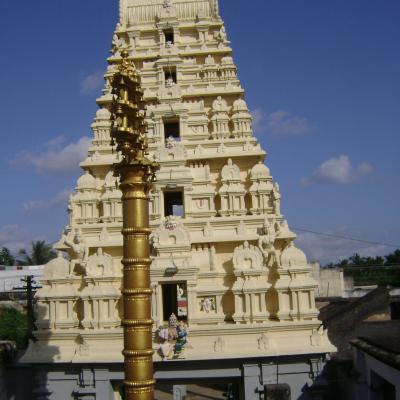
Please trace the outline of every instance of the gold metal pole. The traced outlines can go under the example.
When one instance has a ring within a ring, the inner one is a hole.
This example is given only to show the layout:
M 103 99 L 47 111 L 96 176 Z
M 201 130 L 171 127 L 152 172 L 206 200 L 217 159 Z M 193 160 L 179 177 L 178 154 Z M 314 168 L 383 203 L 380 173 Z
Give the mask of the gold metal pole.
M 132 62 L 128 60 L 128 51 L 121 52 L 122 59 L 114 76 L 112 82 L 113 101 L 112 106 L 112 142 L 123 155 L 122 161 L 114 166 L 114 174 L 120 177 L 120 188 L 122 192 L 123 218 L 123 289 L 124 317 L 122 322 L 124 330 L 124 338 L 125 400 L 150 400 L 154 398 L 154 392 L 152 334 L 151 303 L 150 271 L 149 224 L 149 191 L 155 178 L 155 173 L 158 168 L 158 164 L 148 160 L 145 156 L 147 149 L 147 139 L 145 133 L 143 93 L 140 87 L 140 80 Z

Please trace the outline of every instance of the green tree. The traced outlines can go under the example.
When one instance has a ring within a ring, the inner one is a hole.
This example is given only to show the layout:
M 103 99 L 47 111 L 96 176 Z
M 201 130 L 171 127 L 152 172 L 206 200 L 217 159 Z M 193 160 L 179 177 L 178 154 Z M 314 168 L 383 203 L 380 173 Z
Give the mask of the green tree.
M 52 246 L 44 241 L 37 241 L 31 243 L 31 249 L 29 253 L 24 249 L 19 251 L 19 256 L 23 258 L 18 260 L 21 265 L 43 265 L 45 264 L 57 256 L 56 252 L 52 248 Z
M 12 255 L 9 249 L 5 247 L 3 247 L 0 251 L 0 265 L 11 266 L 15 265 L 16 261 L 14 257 Z
M 0 340 L 7 340 L 14 341 L 19 349 L 26 347 L 27 341 L 27 316 L 23 313 L 15 309 L 11 308 L 0 309 Z
M 386 260 L 385 264 L 400 264 L 400 249 L 397 249 L 392 253 L 386 256 Z

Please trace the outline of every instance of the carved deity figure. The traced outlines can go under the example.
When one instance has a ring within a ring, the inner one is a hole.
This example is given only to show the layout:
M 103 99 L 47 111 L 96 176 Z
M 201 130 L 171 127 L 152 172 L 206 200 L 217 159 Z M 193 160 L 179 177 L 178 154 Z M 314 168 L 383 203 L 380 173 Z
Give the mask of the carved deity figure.
M 222 112 L 226 112 L 228 107 L 227 106 L 227 102 L 220 96 L 218 96 L 213 102 L 212 107 L 214 111 Z
M 68 212 L 69 224 L 72 225 L 73 221 L 73 197 L 72 193 L 69 197 L 67 210 Z
M 279 258 L 276 250 L 274 245 L 276 238 L 276 233 L 275 233 L 272 225 L 267 222 L 265 222 L 263 226 L 262 233 L 259 238 L 258 242 L 258 246 L 263 254 L 267 265 L 272 256 L 274 261 L 279 265 Z
M 280 188 L 278 183 L 275 183 L 273 193 L 274 202 L 275 206 L 275 212 L 277 216 L 281 215 L 280 207 L 281 199 Z
M 221 175 L 222 179 L 227 181 L 232 180 L 239 180 L 240 182 L 240 171 L 239 167 L 235 164 L 233 162 L 231 158 L 229 158 L 226 165 L 222 168 Z
M 201 302 L 201 311 L 208 313 L 215 310 L 215 303 L 213 298 L 204 298 Z
M 172 77 L 168 77 L 165 84 L 166 87 L 169 88 L 173 87 L 175 84 L 174 79 L 173 81 Z
M 173 4 L 172 0 L 164 0 L 163 7 L 162 9 L 159 17 L 163 19 L 166 18 L 172 18 L 176 16 L 176 10 Z
M 210 65 L 215 64 L 215 60 L 213 56 L 212 55 L 208 55 L 205 59 L 205 63 L 206 65 Z
M 248 241 L 245 241 L 243 244 L 235 248 L 233 256 L 233 263 L 235 271 L 246 271 L 248 272 L 252 270 L 259 271 L 262 267 L 263 257 L 260 251 L 256 246 L 250 245 Z
M 214 33 L 214 38 L 219 42 L 225 42 L 227 40 L 227 36 L 225 27 L 223 25 L 220 30 L 220 31 Z
M 89 253 L 89 249 L 87 244 L 85 240 L 82 236 L 80 230 L 77 230 L 74 237 L 73 241 L 69 241 L 66 236 L 63 241 L 66 246 L 70 247 L 73 253 L 75 258 L 71 259 L 71 266 L 70 275 L 74 274 L 75 267 L 79 265 L 84 269 L 86 265 L 88 259 Z
M 174 340 L 176 339 L 178 334 L 177 330 L 178 324 L 178 320 L 175 314 L 173 313 L 172 313 L 169 318 L 169 325 L 168 329 L 169 333 L 169 340 Z
M 178 324 L 177 329 L 177 336 L 176 341 L 174 347 L 174 358 L 178 358 L 182 354 L 187 343 L 187 340 L 188 332 L 186 324 L 182 321 Z
M 165 148 L 171 149 L 175 148 L 177 144 L 177 143 L 174 137 L 173 136 L 169 136 L 166 140 L 165 146 L 167 147 Z
M 163 7 L 166 8 L 171 8 L 172 6 L 172 0 L 164 0 L 164 2 Z
M 126 43 L 124 39 L 119 37 L 116 33 L 114 33 L 112 41 L 112 47 L 111 51 L 114 56 L 119 56 L 122 50 L 126 49 L 127 47 Z

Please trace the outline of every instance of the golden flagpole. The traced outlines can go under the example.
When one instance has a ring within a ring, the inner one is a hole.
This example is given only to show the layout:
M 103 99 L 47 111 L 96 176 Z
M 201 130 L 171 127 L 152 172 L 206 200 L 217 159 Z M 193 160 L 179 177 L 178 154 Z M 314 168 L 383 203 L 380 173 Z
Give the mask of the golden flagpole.
M 120 177 L 120 188 L 122 192 L 123 220 L 123 260 L 123 293 L 124 315 L 122 323 L 124 330 L 124 360 L 125 378 L 124 382 L 125 394 L 125 400 L 149 400 L 154 398 L 154 392 L 152 334 L 150 273 L 149 222 L 149 191 L 154 181 L 158 164 L 149 160 L 146 156 L 148 145 L 146 136 L 145 109 L 139 76 L 132 62 L 128 59 L 129 53 L 125 50 L 121 52 L 122 59 L 112 79 L 112 92 L 113 98 L 111 114 L 112 124 L 111 143 L 123 156 L 122 161 L 114 166 L 114 174 Z

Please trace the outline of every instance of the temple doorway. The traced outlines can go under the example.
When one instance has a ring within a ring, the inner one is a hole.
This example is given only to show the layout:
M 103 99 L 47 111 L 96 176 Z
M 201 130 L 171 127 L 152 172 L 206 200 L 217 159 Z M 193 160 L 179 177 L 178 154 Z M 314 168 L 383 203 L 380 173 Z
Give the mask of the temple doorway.
M 162 284 L 162 294 L 163 316 L 163 321 L 167 322 L 172 313 L 181 321 L 187 321 L 188 312 L 187 291 L 187 284 L 183 282 L 175 283 L 170 283 Z

